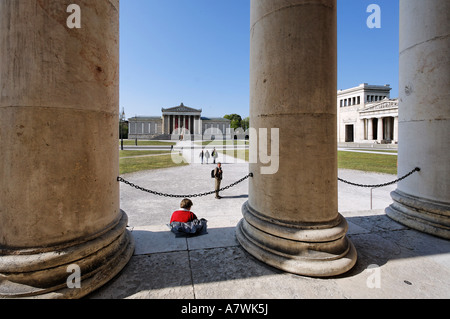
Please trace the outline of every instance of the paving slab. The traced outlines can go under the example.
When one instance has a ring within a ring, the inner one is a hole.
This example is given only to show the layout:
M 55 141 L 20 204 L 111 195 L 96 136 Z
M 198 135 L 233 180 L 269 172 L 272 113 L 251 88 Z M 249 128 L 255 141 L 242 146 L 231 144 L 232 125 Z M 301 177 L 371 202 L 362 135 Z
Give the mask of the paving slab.
M 167 225 L 172 212 L 179 207 L 180 199 L 154 196 L 121 184 L 121 208 L 129 215 L 129 228 L 136 242 L 136 249 L 129 263 L 116 278 L 87 297 L 91 299 L 290 299 L 317 298 L 343 299 L 376 298 L 390 299 L 405 298 L 450 298 L 450 241 L 419 232 L 397 223 L 385 215 L 384 210 L 392 201 L 389 195 L 396 185 L 377 190 L 377 195 L 372 197 L 372 204 L 376 209 L 370 209 L 370 192 L 366 189 L 361 189 L 339 182 L 339 210 L 349 223 L 348 236 L 357 249 L 358 259 L 355 267 L 345 274 L 331 278 L 312 278 L 286 273 L 260 262 L 247 253 L 238 243 L 235 236 L 235 227 L 242 217 L 241 206 L 248 198 L 248 180 L 222 193 L 223 199 L 217 200 L 214 195 L 192 199 L 194 203 L 192 210 L 201 218 L 208 219 L 208 234 L 196 237 L 177 237 L 171 233 Z M 128 174 L 123 177 L 141 186 L 167 192 L 201 192 L 212 189 L 214 184 L 208 173 L 215 166 L 195 163 L 187 166 Z M 339 170 L 340 177 L 356 182 L 379 183 L 394 180 L 397 176 L 346 170 Z M 224 165 L 224 176 L 223 185 L 229 184 L 248 174 L 248 163 L 229 163 Z

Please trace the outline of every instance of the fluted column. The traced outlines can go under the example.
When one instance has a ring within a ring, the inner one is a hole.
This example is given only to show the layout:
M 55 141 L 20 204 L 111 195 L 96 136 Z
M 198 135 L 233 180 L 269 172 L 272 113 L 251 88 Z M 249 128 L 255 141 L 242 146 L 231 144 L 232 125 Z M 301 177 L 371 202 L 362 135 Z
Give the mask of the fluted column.
M 369 141 L 373 141 L 373 120 L 374 119 L 371 118 L 367 119 L 368 127 L 368 139 Z
M 383 128 L 384 130 L 383 123 L 383 118 L 381 117 L 380 116 L 377 120 L 377 141 L 381 143 L 383 140 Z
M 386 209 L 387 215 L 393 219 L 412 228 L 444 238 L 450 239 L 450 110 L 449 102 L 450 82 L 450 40 L 449 36 L 450 24 L 448 17 L 450 10 L 450 2 L 446 0 L 400 0 L 400 6 L 399 113 L 399 121 L 398 125 L 399 135 L 398 175 L 402 176 L 416 167 L 420 167 L 421 171 L 398 183 L 397 189 L 391 193 L 394 203 Z
M 0 297 L 79 298 L 104 284 L 120 271 L 132 255 L 134 246 L 127 228 L 127 215 L 120 210 L 118 175 L 119 69 L 119 0 L 77 0 L 81 13 L 81 28 L 69 28 L 66 21 L 70 14 L 64 1 L 54 0 L 37 1 L 21 0 L 1 0 L 0 5 L 0 134 L 1 147 L 0 160 Z M 81 285 L 68 285 L 70 275 L 79 276 Z
M 313 276 L 334 276 L 348 271 L 356 263 L 356 251 L 346 236 L 347 222 L 338 212 L 337 185 L 337 120 L 336 97 L 337 65 L 336 0 L 293 1 L 279 0 L 251 0 L 250 122 L 253 128 L 279 128 L 279 170 L 275 173 L 265 175 L 261 173 L 262 162 L 250 163 L 250 170 L 254 175 L 249 184 L 249 200 L 242 207 L 244 217 L 237 227 L 237 238 L 245 250 L 265 263 L 292 273 Z M 272 142 L 268 144 L 268 150 L 272 149 Z

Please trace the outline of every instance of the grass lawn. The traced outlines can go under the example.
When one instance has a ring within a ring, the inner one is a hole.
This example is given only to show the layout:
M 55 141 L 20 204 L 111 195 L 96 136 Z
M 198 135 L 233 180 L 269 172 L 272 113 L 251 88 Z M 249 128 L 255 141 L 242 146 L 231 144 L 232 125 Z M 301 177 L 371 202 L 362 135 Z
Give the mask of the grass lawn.
M 171 155 L 160 155 L 158 156 L 137 157 L 131 158 L 124 158 L 120 159 L 120 175 L 139 171 L 163 168 L 174 167 L 188 165 L 188 164 L 183 162 L 180 164 L 174 163 Z M 177 154 L 173 156 L 181 156 Z
M 248 145 L 249 143 L 249 141 L 245 140 L 215 140 L 211 141 L 207 141 L 197 142 L 195 143 L 201 145 L 206 146 L 225 146 L 244 145 Z
M 354 149 L 350 149 L 348 150 L 363 151 L 379 152 L 392 153 L 398 153 L 398 151 L 397 150 L 383 149 L 374 149 L 376 148 L 370 149 L 363 149 L 358 148 Z
M 395 175 L 397 174 L 397 156 L 391 155 L 360 153 L 352 152 L 338 151 L 338 168 L 358 170 L 372 172 L 385 173 Z M 249 150 L 245 150 L 245 160 L 248 161 L 249 159 Z M 226 155 L 234 155 L 229 150 Z M 237 156 L 237 152 L 235 150 L 234 154 L 235 158 Z M 242 153 L 238 156 L 242 157 Z
M 123 151 L 119 151 L 119 154 L 120 158 L 125 157 L 139 156 L 150 155 L 165 154 L 169 152 L 168 150 L 150 150 L 146 151 L 132 150 L 125 150 Z
M 226 150 L 226 152 L 223 150 L 218 150 L 219 153 L 222 153 L 226 155 L 232 156 L 236 158 L 243 159 L 248 162 L 249 160 L 249 150 L 247 149 L 242 149 L 236 150 L 238 149 L 233 150 L 231 147 L 230 149 Z
M 338 151 L 338 168 L 358 170 L 370 172 L 376 172 L 397 175 L 397 156 L 389 155 Z M 171 155 L 165 154 L 167 155 L 162 155 L 128 158 L 120 158 L 120 174 L 124 174 L 138 171 L 172 167 L 188 165 L 187 163 L 178 164 L 173 162 Z M 120 157 L 129 157 L 133 156 L 159 154 L 167 152 L 168 151 L 120 151 Z M 232 156 L 241 158 L 245 155 L 245 160 L 249 161 L 249 150 L 227 150 L 226 154 Z
M 350 169 L 363 171 L 385 173 L 395 175 L 397 174 L 397 156 L 392 155 L 372 154 L 366 153 L 362 153 L 339 151 L 338 154 L 338 168 Z
M 146 140 L 138 140 L 137 143 L 138 146 L 152 145 L 161 146 L 167 146 L 174 145 L 177 143 L 175 142 L 156 141 Z M 135 141 L 134 139 L 132 140 L 125 140 L 123 141 L 123 145 L 133 146 L 135 145 Z M 119 145 L 121 145 L 121 141 L 119 139 Z

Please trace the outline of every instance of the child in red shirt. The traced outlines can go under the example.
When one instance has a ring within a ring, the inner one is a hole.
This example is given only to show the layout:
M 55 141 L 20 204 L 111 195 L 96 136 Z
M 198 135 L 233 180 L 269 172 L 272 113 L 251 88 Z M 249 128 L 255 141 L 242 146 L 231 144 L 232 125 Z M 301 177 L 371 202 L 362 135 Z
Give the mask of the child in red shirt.
M 180 209 L 176 211 L 174 211 L 171 218 L 170 223 L 175 222 L 187 223 L 197 219 L 197 217 L 194 213 L 190 211 L 190 209 L 193 205 L 192 201 L 188 199 L 183 199 L 180 204 Z
M 207 220 L 203 219 L 197 219 L 197 216 L 189 210 L 193 205 L 192 201 L 186 198 L 181 201 L 180 205 L 180 209 L 173 212 L 170 222 L 169 227 L 174 234 L 178 237 L 187 235 L 188 236 L 200 235 L 207 234 Z

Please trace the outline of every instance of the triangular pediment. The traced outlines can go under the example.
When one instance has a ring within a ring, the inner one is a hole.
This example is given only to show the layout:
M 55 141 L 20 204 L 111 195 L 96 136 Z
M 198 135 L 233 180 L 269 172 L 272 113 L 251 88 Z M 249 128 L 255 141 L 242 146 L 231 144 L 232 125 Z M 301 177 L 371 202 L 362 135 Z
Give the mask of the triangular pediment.
M 202 109 L 196 109 L 185 106 L 182 102 L 181 105 L 169 108 L 164 108 L 163 107 L 162 112 L 181 113 L 197 113 L 202 112 Z

